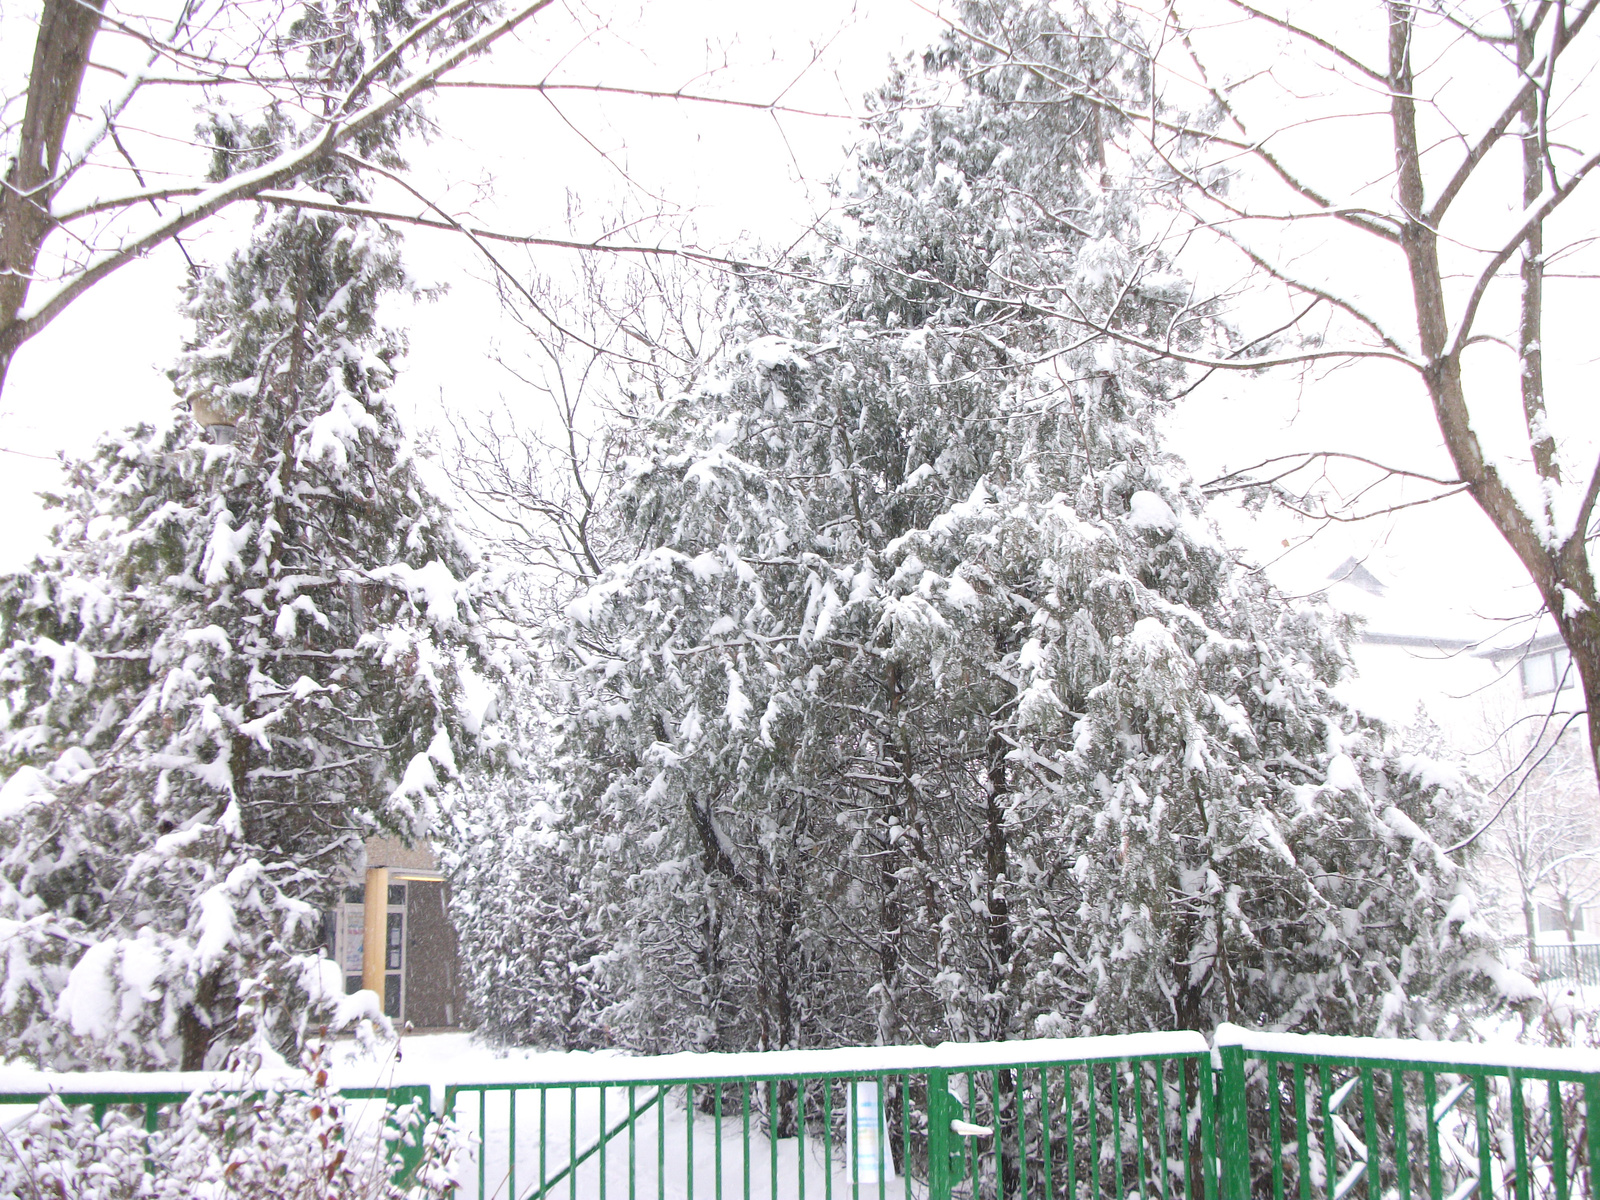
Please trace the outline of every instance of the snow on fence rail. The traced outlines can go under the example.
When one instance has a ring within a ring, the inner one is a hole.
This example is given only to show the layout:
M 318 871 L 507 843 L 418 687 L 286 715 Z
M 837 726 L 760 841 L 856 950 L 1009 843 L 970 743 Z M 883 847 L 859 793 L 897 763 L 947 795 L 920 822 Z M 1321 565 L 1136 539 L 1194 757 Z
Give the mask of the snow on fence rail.
M 646 1058 L 577 1054 L 543 1058 L 531 1080 L 525 1063 L 508 1062 L 457 1080 L 396 1070 L 383 1087 L 368 1079 L 345 1095 L 419 1102 L 454 1119 L 477 1143 L 476 1159 L 460 1171 L 461 1196 L 481 1200 L 995 1200 L 1346 1200 L 1468 1200 L 1600 1200 L 1593 1169 L 1600 1160 L 1600 1127 L 1585 1120 L 1600 1102 L 1600 1055 L 1593 1051 L 1253 1033 L 1226 1024 L 1217 1031 L 1215 1053 L 1199 1033 L 729 1055 L 688 1054 Z M 50 1075 L 0 1071 L 0 1105 L 32 1103 L 53 1091 L 72 1104 L 140 1106 L 151 1128 L 163 1107 L 216 1080 L 203 1075 Z

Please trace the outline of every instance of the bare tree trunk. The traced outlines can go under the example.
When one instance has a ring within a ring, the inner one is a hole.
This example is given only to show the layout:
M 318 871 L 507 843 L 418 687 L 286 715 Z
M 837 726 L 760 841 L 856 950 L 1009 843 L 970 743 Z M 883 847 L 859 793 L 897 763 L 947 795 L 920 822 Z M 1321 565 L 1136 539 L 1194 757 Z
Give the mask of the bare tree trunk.
M 1471 422 L 1463 384 L 1460 346 L 1452 348 L 1436 229 L 1428 221 L 1417 123 L 1411 48 L 1415 10 L 1406 0 L 1389 0 L 1389 84 L 1400 204 L 1405 215 L 1399 240 L 1410 270 L 1419 338 L 1426 365 L 1425 382 L 1449 455 L 1475 500 L 1523 563 L 1568 647 L 1579 674 L 1587 706 L 1592 764 L 1600 780 L 1600 603 L 1584 538 L 1600 492 L 1600 469 L 1590 483 L 1573 530 L 1557 545 L 1550 513 L 1526 513 L 1496 467 L 1486 457 Z M 1543 270 L 1536 253 L 1543 235 L 1535 223 L 1524 248 L 1522 341 L 1524 410 L 1531 434 L 1541 426 L 1544 410 L 1542 355 L 1535 349 L 1541 324 Z M 1546 436 L 1534 443 L 1535 464 L 1544 479 L 1560 482 L 1552 441 Z M 1540 155 L 1524 136 L 1524 194 L 1539 192 L 1538 171 L 1543 158 L 1528 166 L 1528 154 Z M 1529 109 L 1537 115 L 1537 98 L 1525 101 L 1524 120 Z
M 40 249 L 53 224 L 49 211 L 66 130 L 77 103 L 94 38 L 98 32 L 104 0 L 45 0 L 32 62 L 27 97 L 16 157 L 7 167 L 0 193 L 0 390 L 21 339 L 18 320 L 37 267 Z

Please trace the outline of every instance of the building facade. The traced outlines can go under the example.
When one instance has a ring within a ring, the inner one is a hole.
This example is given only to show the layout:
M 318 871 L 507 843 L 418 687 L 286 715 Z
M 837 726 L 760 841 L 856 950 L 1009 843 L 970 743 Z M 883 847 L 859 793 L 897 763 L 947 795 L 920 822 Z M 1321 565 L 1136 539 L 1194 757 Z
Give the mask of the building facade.
M 458 941 L 448 914 L 448 886 L 431 851 L 424 847 L 408 847 L 396 839 L 376 838 L 366 841 L 364 860 L 353 869 L 337 904 L 327 918 L 327 950 L 344 972 L 346 994 L 365 989 L 378 994 L 384 1013 L 399 1024 L 418 1030 L 454 1029 L 465 1025 Z

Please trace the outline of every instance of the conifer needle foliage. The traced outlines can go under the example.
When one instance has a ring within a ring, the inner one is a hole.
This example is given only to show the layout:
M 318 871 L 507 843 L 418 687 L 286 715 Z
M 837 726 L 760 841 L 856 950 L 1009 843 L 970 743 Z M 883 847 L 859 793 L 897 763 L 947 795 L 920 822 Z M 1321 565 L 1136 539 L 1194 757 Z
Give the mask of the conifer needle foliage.
M 1350 630 L 1318 604 L 1284 598 L 1222 545 L 1183 463 L 1162 441 L 1159 420 L 1185 382 L 1180 369 L 1084 331 L 1118 325 L 1182 346 L 1208 337 L 1209 319 L 1162 257 L 1130 179 L 1144 174 L 1111 155 L 1107 110 L 1056 84 L 1065 78 L 1131 94 L 1146 86 L 1134 27 L 1083 6 L 974 5 L 965 26 L 1005 34 L 1011 53 L 991 55 L 977 38 L 951 40 L 886 84 L 841 198 L 846 216 L 789 278 L 739 281 L 722 350 L 702 378 L 643 424 L 611 514 L 623 555 L 574 598 L 556 627 L 550 704 L 560 719 L 542 840 L 529 839 L 523 856 L 558 855 L 581 892 L 550 915 L 582 923 L 581 992 L 508 961 L 499 973 L 571 1006 L 586 1037 L 650 1048 L 752 1049 L 1211 1028 L 1218 1022 L 1347 1033 L 1448 1033 L 1496 978 L 1518 998 L 1473 910 L 1469 875 L 1440 851 L 1468 826 L 1473 794 L 1418 743 L 1339 700 Z M 1031 293 L 1070 297 L 1083 321 L 1003 299 L 1021 279 Z
M 62 514 L 51 551 L 0 585 L 0 761 L 9 777 L 0 811 L 1 1052 L 63 1063 L 202 1066 L 254 1036 L 288 1049 L 343 991 L 342 972 L 316 954 L 322 917 L 371 834 L 428 838 L 471 765 L 495 742 L 492 682 L 507 663 L 490 630 L 501 601 L 498 581 L 426 485 L 387 393 L 404 343 L 375 317 L 380 297 L 410 289 L 393 238 L 363 220 L 265 208 L 247 243 L 224 263 L 195 277 L 187 301 L 196 336 L 172 375 L 183 402 L 235 421 L 232 444 L 212 444 L 189 417 L 107 438 L 55 499 Z

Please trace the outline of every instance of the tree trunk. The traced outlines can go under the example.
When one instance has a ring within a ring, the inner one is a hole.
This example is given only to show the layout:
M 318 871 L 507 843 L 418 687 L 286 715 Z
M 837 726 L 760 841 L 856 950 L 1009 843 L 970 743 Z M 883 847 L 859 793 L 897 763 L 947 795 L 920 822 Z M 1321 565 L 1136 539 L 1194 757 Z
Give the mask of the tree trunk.
M 1410 52 L 1414 8 L 1404 0 L 1391 0 L 1389 7 L 1389 90 L 1400 205 L 1407 217 L 1399 236 L 1411 279 L 1419 340 L 1426 366 L 1424 377 L 1436 418 L 1458 476 L 1467 483 L 1472 496 L 1524 565 L 1552 616 L 1578 670 L 1587 706 L 1591 762 L 1600 781 L 1600 602 L 1588 558 L 1585 531 L 1594 510 L 1600 474 L 1596 475 L 1574 529 L 1563 534 L 1550 523 L 1552 513 L 1527 513 L 1483 451 L 1466 402 L 1459 349 L 1453 349 L 1436 232 L 1423 217 L 1427 210 L 1417 127 Z M 1542 233 L 1536 224 L 1530 229 L 1531 245 L 1524 248 L 1522 341 L 1524 414 L 1529 427 L 1536 470 L 1551 484 L 1560 482 L 1552 443 L 1535 435 L 1544 414 L 1542 359 L 1537 347 L 1542 317 L 1542 268 L 1535 259 Z M 1524 176 L 1524 195 L 1537 184 Z
M 0 191 L 0 390 L 13 356 L 19 347 L 18 313 L 23 309 L 37 265 L 40 249 L 53 224 L 49 211 L 66 130 L 77 104 L 92 44 L 99 27 L 104 0 L 45 0 L 31 67 L 17 156 L 8 166 Z
M 205 1069 L 207 1054 L 216 1036 L 216 1015 L 214 1009 L 218 991 L 218 971 L 214 970 L 201 979 L 193 999 L 182 1011 L 179 1023 L 182 1048 L 181 1071 L 197 1071 Z

